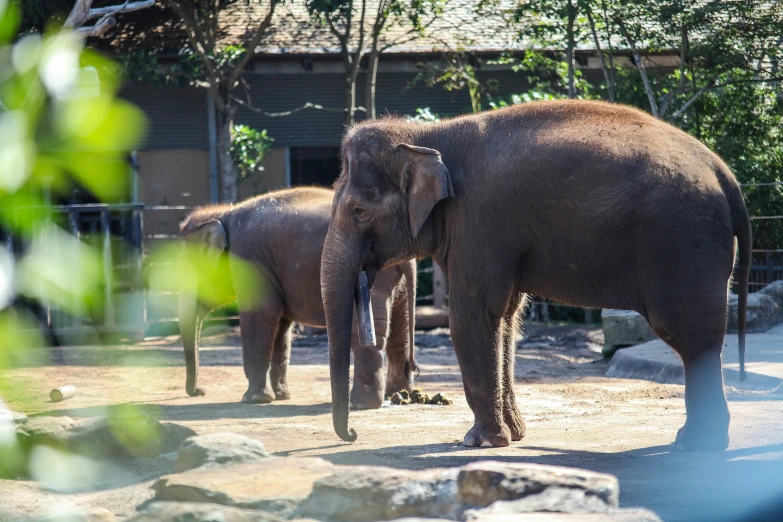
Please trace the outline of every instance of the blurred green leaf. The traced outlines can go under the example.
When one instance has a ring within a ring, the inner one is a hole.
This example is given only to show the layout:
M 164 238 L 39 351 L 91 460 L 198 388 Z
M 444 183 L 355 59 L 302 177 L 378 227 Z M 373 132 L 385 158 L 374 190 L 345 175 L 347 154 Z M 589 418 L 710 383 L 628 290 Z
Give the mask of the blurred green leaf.
M 15 1 L 11 0 L 0 0 L 0 44 L 8 42 L 15 36 L 18 26 L 20 18 L 20 12 L 19 7 Z

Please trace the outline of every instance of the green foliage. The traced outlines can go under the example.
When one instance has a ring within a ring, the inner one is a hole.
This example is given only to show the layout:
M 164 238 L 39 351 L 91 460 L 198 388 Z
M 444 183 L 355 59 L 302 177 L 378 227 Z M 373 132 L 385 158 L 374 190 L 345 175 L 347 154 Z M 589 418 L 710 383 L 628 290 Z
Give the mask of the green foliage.
M 480 80 L 477 73 L 480 67 L 480 60 L 473 54 L 463 50 L 459 50 L 452 52 L 444 53 L 438 62 L 423 62 L 417 63 L 418 73 L 411 82 L 412 86 L 420 82 L 429 87 L 440 85 L 447 91 L 454 91 L 467 89 L 471 100 L 471 109 L 473 113 L 481 112 L 484 98 L 491 92 L 497 91 L 498 85 L 495 79 Z
M 271 148 L 274 139 L 269 137 L 265 129 L 260 131 L 246 125 L 234 125 L 232 132 L 232 142 L 230 153 L 240 173 L 242 180 L 257 172 L 262 171 L 261 161 Z

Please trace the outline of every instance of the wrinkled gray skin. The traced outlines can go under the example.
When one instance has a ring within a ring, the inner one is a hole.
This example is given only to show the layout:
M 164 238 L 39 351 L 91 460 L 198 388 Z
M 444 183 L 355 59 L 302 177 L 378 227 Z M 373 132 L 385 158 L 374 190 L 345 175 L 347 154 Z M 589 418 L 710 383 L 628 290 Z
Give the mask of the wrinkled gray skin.
M 329 222 L 333 191 L 315 188 L 297 188 L 263 195 L 233 206 L 217 206 L 201 208 L 188 216 L 181 228 L 184 241 L 201 250 L 208 266 L 231 271 L 232 280 L 237 281 L 238 267 L 231 259 L 244 259 L 259 269 L 261 292 L 242 283 L 234 284 L 235 293 L 225 295 L 225 302 L 238 299 L 244 367 L 249 386 L 241 401 L 247 403 L 267 403 L 290 398 L 287 377 L 293 322 L 322 328 L 325 324 L 319 281 L 321 253 Z M 351 342 L 355 359 L 354 385 L 351 394 L 351 405 L 357 409 L 380 408 L 386 391 L 412 390 L 415 365 L 413 338 L 416 277 L 415 261 L 386 269 L 378 274 L 371 297 L 378 347 L 359 347 L 355 323 Z M 180 295 L 180 329 L 183 341 L 187 370 L 186 391 L 191 396 L 204 395 L 205 391 L 197 386 L 198 368 L 198 343 L 202 322 L 212 309 L 197 299 L 198 288 L 182 288 Z M 199 285 L 209 285 L 215 273 L 199 273 Z M 384 349 L 388 358 L 388 371 L 384 372 Z M 187 257 L 183 255 L 180 262 L 187 263 Z
M 646 318 L 656 333 L 679 353 L 685 365 L 687 421 L 676 436 L 677 450 L 722 450 L 728 445 L 729 413 L 722 383 L 721 352 L 727 314 L 727 292 L 735 255 L 735 235 L 739 243 L 740 349 L 743 354 L 751 236 L 749 217 L 737 182 L 727 166 L 700 142 L 665 123 L 628 107 L 592 102 L 560 101 L 532 103 L 425 125 L 394 119 L 369 121 L 350 129 L 343 143 L 343 171 L 335 187 L 332 219 L 323 252 L 321 281 L 330 343 L 334 427 L 343 440 L 355 440 L 357 434 L 348 427 L 348 369 L 353 288 L 359 269 L 366 269 L 370 278 L 380 269 L 431 254 L 448 276 L 451 332 L 474 424 L 463 440 L 466 446 L 504 446 L 525 436 L 525 426 L 514 396 L 515 328 L 527 292 L 577 306 L 636 310 Z

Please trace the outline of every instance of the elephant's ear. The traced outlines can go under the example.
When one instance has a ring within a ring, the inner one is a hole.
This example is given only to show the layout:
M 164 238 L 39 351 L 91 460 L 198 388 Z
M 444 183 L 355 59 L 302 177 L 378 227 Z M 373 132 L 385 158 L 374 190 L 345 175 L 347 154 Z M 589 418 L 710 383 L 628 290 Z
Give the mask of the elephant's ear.
M 395 150 L 408 154 L 409 160 L 407 167 L 407 187 L 408 207 L 411 233 L 413 237 L 417 237 L 424 223 L 434 207 L 440 200 L 450 197 L 455 197 L 449 173 L 441 158 L 440 153 L 435 149 L 405 144 L 399 144 Z
M 217 268 L 222 254 L 227 248 L 227 238 L 225 230 L 221 222 L 216 220 L 212 220 L 205 223 L 199 227 L 196 233 L 199 239 L 199 245 L 207 261 L 213 268 Z

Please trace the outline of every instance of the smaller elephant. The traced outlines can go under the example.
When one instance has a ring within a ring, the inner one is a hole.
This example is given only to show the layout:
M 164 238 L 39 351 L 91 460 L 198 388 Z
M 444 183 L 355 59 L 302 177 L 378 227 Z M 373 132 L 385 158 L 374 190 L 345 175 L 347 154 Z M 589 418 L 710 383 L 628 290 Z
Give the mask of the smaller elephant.
M 238 204 L 209 206 L 195 210 L 182 222 L 183 252 L 180 258 L 181 267 L 194 261 L 185 253 L 196 251 L 200 262 L 197 281 L 183 282 L 179 302 L 179 318 L 187 371 L 186 390 L 190 396 L 204 395 L 204 390 L 198 387 L 198 344 L 203 320 L 217 306 L 237 299 L 240 310 L 240 324 L 244 370 L 250 386 L 241 401 L 245 403 L 266 403 L 290 398 L 287 378 L 293 322 L 321 328 L 326 324 L 321 294 L 320 267 L 323 246 L 329 224 L 334 191 L 310 187 L 284 190 L 255 197 Z M 371 300 L 378 346 L 359 346 L 357 325 L 354 318 L 352 348 L 355 361 L 354 381 L 350 397 L 350 405 L 356 409 L 380 408 L 386 391 L 412 390 L 415 365 L 414 352 L 414 329 L 416 286 L 416 263 L 412 261 L 379 272 L 372 289 Z M 218 299 L 220 303 L 207 304 L 199 297 L 208 285 L 214 285 L 220 272 L 229 274 L 230 286 Z M 257 288 L 250 288 L 240 280 L 239 259 L 257 268 Z M 384 349 L 388 359 L 387 370 L 384 375 Z

